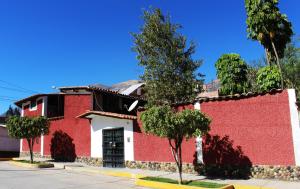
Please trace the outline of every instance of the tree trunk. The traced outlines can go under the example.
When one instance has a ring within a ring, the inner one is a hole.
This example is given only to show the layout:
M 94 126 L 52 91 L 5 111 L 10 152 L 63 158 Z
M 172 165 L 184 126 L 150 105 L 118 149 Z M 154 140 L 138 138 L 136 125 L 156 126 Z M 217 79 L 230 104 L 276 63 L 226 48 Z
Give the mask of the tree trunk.
M 27 139 L 28 147 L 29 145 L 30 155 L 30 163 L 33 163 L 33 148 L 32 139 Z
M 182 184 L 183 183 L 182 174 L 182 156 L 181 143 L 179 146 L 178 153 L 179 151 L 178 155 L 178 159 L 179 167 L 178 166 L 179 174 L 179 184 Z
M 179 175 L 178 183 L 181 185 L 182 183 L 182 165 L 181 148 L 181 142 L 179 145 L 179 143 L 175 141 L 175 148 L 172 144 L 171 140 L 169 140 L 169 144 L 171 147 L 172 154 L 178 169 Z
M 270 67 L 270 61 L 268 55 L 267 50 L 268 49 L 264 48 L 267 62 L 267 63 Z
M 280 72 L 281 82 L 281 89 L 283 89 L 284 88 L 283 83 L 283 78 L 281 66 L 279 61 L 279 57 L 274 43 L 272 39 L 271 42 L 276 58 L 276 62 L 278 66 Z

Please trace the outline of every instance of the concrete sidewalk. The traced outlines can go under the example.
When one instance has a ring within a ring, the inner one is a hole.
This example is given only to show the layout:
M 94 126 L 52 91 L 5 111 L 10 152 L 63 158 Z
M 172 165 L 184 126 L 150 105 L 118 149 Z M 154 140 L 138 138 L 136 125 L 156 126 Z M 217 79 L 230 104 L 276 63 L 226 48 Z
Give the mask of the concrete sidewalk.
M 60 168 L 64 168 L 68 170 L 80 172 L 95 173 L 99 173 L 101 174 L 108 173 L 112 175 L 123 175 L 127 173 L 126 177 L 128 177 L 128 174 L 131 174 L 133 178 L 140 175 L 147 176 L 157 176 L 167 178 L 178 179 L 178 173 L 165 172 L 161 171 L 155 171 L 138 169 L 120 168 L 114 168 L 94 167 L 81 163 L 69 163 L 57 162 L 53 162 L 55 167 Z M 273 189 L 300 189 L 300 182 L 294 182 L 274 180 L 262 179 L 249 179 L 245 180 L 223 179 L 208 179 L 204 176 L 202 176 L 191 174 L 183 174 L 184 180 L 200 180 L 204 181 L 211 182 L 226 184 L 253 186 L 253 189 L 258 189 L 261 187 Z M 36 158 L 35 161 L 49 161 L 49 159 Z
M 223 179 L 225 180 L 219 179 L 208 179 L 204 176 L 199 176 L 191 174 L 183 174 L 183 178 L 186 180 L 200 180 L 209 182 L 213 182 L 217 183 L 238 185 L 253 186 L 253 189 L 256 187 L 258 188 L 261 187 L 273 189 L 300 189 L 300 182 L 295 182 L 281 181 L 275 180 L 253 179 L 243 180 Z M 102 171 L 126 173 L 130 173 L 134 175 L 154 176 L 158 176 L 160 177 L 176 179 L 178 178 L 178 174 L 176 173 L 165 172 L 159 171 L 154 171 L 137 169 L 121 168 L 108 168 L 84 166 L 79 168 L 79 170 L 76 166 L 68 167 L 68 164 L 66 167 L 68 170 L 79 171 L 91 172 Z

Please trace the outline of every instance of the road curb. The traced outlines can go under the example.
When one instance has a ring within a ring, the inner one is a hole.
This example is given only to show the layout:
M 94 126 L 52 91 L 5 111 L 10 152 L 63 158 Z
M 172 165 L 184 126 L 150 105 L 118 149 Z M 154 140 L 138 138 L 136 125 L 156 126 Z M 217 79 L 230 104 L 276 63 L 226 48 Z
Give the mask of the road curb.
M 136 179 L 135 183 L 137 186 L 141 186 L 159 189 L 208 189 L 206 188 L 193 186 L 189 186 L 173 184 L 159 182 L 143 180 L 139 178 L 145 177 L 145 175 L 126 172 L 124 171 L 101 170 L 90 168 L 78 166 L 70 166 L 66 165 L 63 167 L 67 170 L 79 172 L 91 173 L 96 174 L 100 174 L 110 176 L 127 178 L 132 179 Z M 219 188 L 215 188 L 218 189 L 272 189 L 274 188 L 269 188 L 258 186 L 243 185 L 235 184 L 227 184 L 229 185 Z
M 89 168 L 83 167 L 65 166 L 66 171 L 67 170 L 70 170 L 79 172 L 83 172 L 99 174 L 111 176 L 118 177 L 123 177 L 133 179 L 137 179 L 143 177 L 145 177 L 144 176 L 140 174 L 136 174 L 127 172 L 116 171 L 100 170 Z
M 9 161 L 13 159 L 14 158 L 0 158 L 0 161 Z
M 192 186 L 182 185 L 167 183 L 151 181 L 139 179 L 137 179 L 135 183 L 136 185 L 140 186 L 153 188 L 160 189 L 212 189 L 210 188 L 200 187 L 196 186 Z M 236 189 L 232 186 L 234 185 L 227 185 L 227 186 L 216 188 L 214 189 Z
M 272 189 L 274 188 L 270 188 L 259 186 L 254 186 L 246 185 L 242 185 L 234 184 L 233 187 L 234 185 L 234 189 Z
M 9 164 L 21 167 L 28 168 L 52 168 L 55 166 L 52 164 L 33 164 L 21 162 L 13 161 L 9 161 Z

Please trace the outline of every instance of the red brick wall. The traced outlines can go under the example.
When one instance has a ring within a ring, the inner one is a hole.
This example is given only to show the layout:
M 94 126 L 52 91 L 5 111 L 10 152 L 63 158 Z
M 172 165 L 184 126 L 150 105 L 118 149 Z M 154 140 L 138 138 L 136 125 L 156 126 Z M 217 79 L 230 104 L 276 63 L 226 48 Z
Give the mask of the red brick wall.
M 51 140 L 55 131 L 61 130 L 74 140 L 73 141 L 75 147 L 75 152 L 77 156 L 90 156 L 91 142 L 91 130 L 89 120 L 85 119 L 75 118 L 86 111 L 91 109 L 91 99 L 90 95 L 65 95 L 64 117 L 63 119 L 55 120 L 51 121 L 50 128 L 50 132 L 48 136 L 44 136 L 44 155 L 50 155 Z
M 64 106 L 64 118 L 62 119 L 54 120 L 50 121 L 50 133 L 44 137 L 44 155 L 50 155 L 51 140 L 55 131 L 61 130 L 74 140 L 73 141 L 75 147 L 75 152 L 77 156 L 90 156 L 91 142 L 91 130 L 89 120 L 85 119 L 75 118 L 79 115 L 92 108 L 91 105 L 91 95 L 65 95 Z M 40 105 L 38 105 L 37 111 L 30 112 L 30 116 L 36 116 L 41 115 Z M 40 152 L 41 150 L 40 144 L 41 143 L 39 139 L 38 144 L 35 144 L 34 148 L 34 152 Z M 26 141 L 23 139 L 23 151 L 29 151 L 29 149 Z M 25 116 L 29 115 L 29 111 L 26 110 L 24 113 Z
M 35 116 L 40 116 L 42 115 L 43 101 L 44 100 L 39 100 L 37 104 L 37 109 L 35 110 L 29 110 L 30 104 L 27 106 L 25 106 L 23 112 L 24 116 L 32 117 Z M 33 150 L 35 152 L 40 152 L 41 150 L 41 143 L 40 138 L 37 138 L 37 139 L 34 145 Z M 27 142 L 24 138 L 22 141 L 22 151 L 29 151 L 29 147 Z M 36 100 L 35 98 L 34 100 Z
M 27 106 L 25 106 L 23 112 L 24 110 L 24 116 L 32 117 L 35 116 L 41 116 L 42 114 L 42 107 L 43 101 L 42 99 L 38 101 L 37 105 L 37 109 L 35 110 L 31 110 L 29 109 L 30 105 L 30 104 Z
M 205 113 L 212 118 L 211 129 L 210 133 L 212 136 L 217 135 L 221 137 L 228 135 L 234 146 L 241 146 L 241 149 L 254 165 L 295 165 L 293 148 L 292 135 L 290 119 L 290 115 L 288 95 L 286 89 L 285 91 L 271 95 L 271 94 L 237 100 L 233 100 L 206 102 L 201 103 L 201 111 Z
M 289 101 L 287 91 L 283 91 L 275 94 L 268 94 L 261 96 L 252 97 L 235 100 L 211 101 L 201 103 L 201 111 L 208 115 L 212 119 L 210 135 L 219 137 L 219 141 L 226 142 L 227 147 L 232 145 L 228 151 L 222 149 L 221 153 L 225 153 L 230 151 L 231 154 L 222 156 L 224 162 L 237 161 L 237 158 L 241 158 L 240 161 L 245 161 L 249 158 L 252 164 L 261 165 L 295 165 L 293 148 L 292 135 L 290 119 Z M 173 161 L 172 155 L 166 139 L 162 139 L 157 137 L 144 134 L 142 130 L 142 124 L 139 120 L 134 129 L 134 152 L 135 160 L 142 161 L 159 161 L 168 162 Z M 195 140 L 190 140 L 183 143 L 183 161 L 191 163 L 194 159 L 195 147 Z M 203 155 L 206 160 L 219 153 L 216 149 L 211 155 L 206 150 Z M 193 108 L 193 105 L 186 105 L 187 108 Z M 225 145 L 218 143 L 219 146 Z M 209 146 L 213 148 L 217 146 Z
M 148 135 L 144 133 L 142 128 L 142 124 L 140 120 L 139 119 L 135 125 L 134 123 L 134 159 L 137 161 L 146 161 L 169 162 L 174 162 L 174 160 L 169 145 L 168 140 L 151 135 Z M 182 157 L 184 162 L 191 163 L 194 161 L 194 158 L 196 147 L 195 139 L 191 139 L 183 142 L 182 147 Z M 193 109 L 193 105 L 187 105 L 179 107 L 179 110 L 182 110 L 186 108 Z M 140 116 L 140 112 L 138 112 L 138 117 Z

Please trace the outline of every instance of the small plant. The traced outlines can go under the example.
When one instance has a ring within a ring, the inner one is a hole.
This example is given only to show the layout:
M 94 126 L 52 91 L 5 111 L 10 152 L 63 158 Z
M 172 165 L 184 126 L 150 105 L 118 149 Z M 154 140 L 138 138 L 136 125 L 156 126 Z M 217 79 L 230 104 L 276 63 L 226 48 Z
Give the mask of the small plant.
M 160 106 L 158 107 L 154 106 L 144 111 L 141 115 L 141 119 L 143 123 L 143 127 L 146 133 L 149 133 L 161 137 L 167 138 L 170 146 L 171 147 L 171 151 L 177 166 L 179 174 L 179 184 L 182 184 L 182 142 L 192 137 L 200 136 L 207 133 L 209 129 L 210 119 L 205 116 L 204 114 L 197 110 L 189 110 L 187 109 L 180 112 L 177 112 L 169 106 Z
M 24 117 L 12 116 L 10 117 L 9 117 L 6 124 L 7 126 L 9 136 L 10 136 L 17 139 L 26 139 L 27 142 L 29 147 L 30 153 L 30 162 L 34 164 L 33 157 L 33 147 L 36 140 L 36 139 L 42 135 L 45 135 L 49 133 L 49 123 L 47 118 L 41 116 L 37 117 Z
M 257 85 L 258 85 L 260 90 L 263 91 L 269 91 L 272 89 L 276 89 L 280 88 L 281 83 L 280 85 L 281 79 L 280 72 L 277 66 L 267 66 L 258 70 L 257 77 Z
M 56 161 L 71 162 L 75 161 L 76 157 L 75 148 L 75 144 L 73 143 L 73 139 L 66 133 L 60 130 L 59 131 L 55 131 L 51 140 L 51 147 L 50 145 L 51 157 Z

